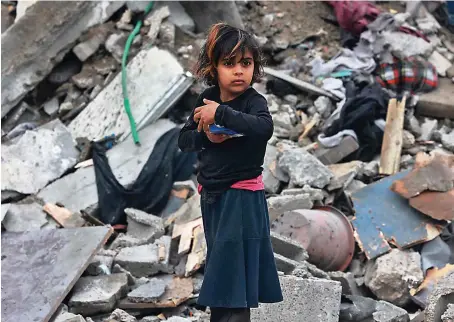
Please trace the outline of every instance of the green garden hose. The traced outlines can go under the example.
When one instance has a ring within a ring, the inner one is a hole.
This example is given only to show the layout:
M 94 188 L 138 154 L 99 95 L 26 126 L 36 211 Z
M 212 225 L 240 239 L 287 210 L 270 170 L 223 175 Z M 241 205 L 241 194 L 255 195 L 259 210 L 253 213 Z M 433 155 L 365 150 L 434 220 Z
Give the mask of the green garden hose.
M 126 43 L 122 58 L 122 88 L 123 98 L 125 110 L 128 116 L 130 124 L 131 129 L 131 133 L 135 144 L 140 145 L 139 135 L 138 134 L 135 121 L 132 113 L 127 91 L 127 78 L 126 71 L 127 59 L 130 49 L 132 43 L 135 37 L 140 31 L 141 27 L 142 27 L 143 19 L 140 19 L 137 23 L 135 27 L 129 36 Z M 153 6 L 153 1 L 151 1 L 146 8 L 144 13 L 144 17 L 150 12 Z

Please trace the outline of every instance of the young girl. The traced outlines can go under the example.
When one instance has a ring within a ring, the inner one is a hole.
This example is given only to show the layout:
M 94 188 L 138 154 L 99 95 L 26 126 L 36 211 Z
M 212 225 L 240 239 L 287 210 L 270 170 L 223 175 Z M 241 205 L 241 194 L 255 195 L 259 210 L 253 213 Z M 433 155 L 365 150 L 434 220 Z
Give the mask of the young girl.
M 184 152 L 199 151 L 200 171 L 198 176 L 199 190 L 202 196 L 201 206 L 207 247 L 207 254 L 204 279 L 198 300 L 198 304 L 211 307 L 211 321 L 250 322 L 250 307 L 257 307 L 259 302 L 270 303 L 283 301 L 270 238 L 269 217 L 262 179 L 262 169 L 267 143 L 273 132 L 273 122 L 268 110 L 266 99 L 250 86 L 261 76 L 262 70 L 261 56 L 257 42 L 249 33 L 222 23 L 212 26 L 199 57 L 197 68 L 197 76 L 213 86 L 204 91 L 197 100 L 196 107 L 181 131 L 179 138 L 179 147 Z M 222 134 L 213 134 L 208 127 L 213 124 L 227 128 L 244 135 L 232 137 Z

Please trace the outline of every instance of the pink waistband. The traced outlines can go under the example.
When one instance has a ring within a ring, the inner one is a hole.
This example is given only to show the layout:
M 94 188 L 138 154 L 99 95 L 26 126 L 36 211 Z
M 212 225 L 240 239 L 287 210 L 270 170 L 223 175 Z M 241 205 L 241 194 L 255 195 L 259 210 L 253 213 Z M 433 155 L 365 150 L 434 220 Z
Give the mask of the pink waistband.
M 264 190 L 264 186 L 262 174 L 256 178 L 241 181 L 237 182 L 231 186 L 232 189 L 236 189 L 254 191 Z M 199 184 L 198 186 L 198 190 L 199 194 L 201 192 L 203 187 Z

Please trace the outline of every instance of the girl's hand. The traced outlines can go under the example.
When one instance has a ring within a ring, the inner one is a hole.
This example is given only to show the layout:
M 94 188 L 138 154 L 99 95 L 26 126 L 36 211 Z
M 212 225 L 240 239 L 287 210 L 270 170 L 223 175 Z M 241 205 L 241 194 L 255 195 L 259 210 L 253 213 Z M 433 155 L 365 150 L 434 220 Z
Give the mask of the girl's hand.
M 213 143 L 221 143 L 225 141 L 230 138 L 230 136 L 223 134 L 215 134 L 211 133 L 208 129 L 208 131 L 205 131 L 205 135 L 206 134 L 208 139 Z
M 214 118 L 215 118 L 216 109 L 220 104 L 213 101 L 207 99 L 203 99 L 203 102 L 207 105 L 201 106 L 196 108 L 194 112 L 194 121 L 199 124 L 198 125 L 198 132 L 199 132 L 203 129 L 206 133 L 209 132 L 209 125 L 214 123 L 215 122 Z

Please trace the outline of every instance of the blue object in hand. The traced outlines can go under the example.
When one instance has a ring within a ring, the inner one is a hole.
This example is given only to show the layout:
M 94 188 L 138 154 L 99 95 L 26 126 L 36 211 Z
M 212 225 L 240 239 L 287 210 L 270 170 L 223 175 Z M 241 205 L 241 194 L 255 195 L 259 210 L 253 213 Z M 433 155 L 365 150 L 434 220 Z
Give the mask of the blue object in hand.
M 220 126 L 215 124 L 211 124 L 209 127 L 211 133 L 216 134 L 223 134 L 228 135 L 232 137 L 237 137 L 242 136 L 244 135 L 233 130 Z

